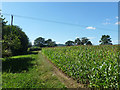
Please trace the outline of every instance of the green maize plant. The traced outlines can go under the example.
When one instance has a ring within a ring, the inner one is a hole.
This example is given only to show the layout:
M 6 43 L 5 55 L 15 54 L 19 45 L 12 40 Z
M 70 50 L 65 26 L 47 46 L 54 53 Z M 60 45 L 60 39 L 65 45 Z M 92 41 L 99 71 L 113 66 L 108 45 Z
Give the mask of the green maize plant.
M 77 46 L 63 47 L 45 48 L 42 49 L 42 53 L 53 63 L 67 75 L 70 77 L 71 77 L 77 81 L 78 82 L 87 85 L 87 87 L 104 88 L 118 88 L 118 63 L 117 61 L 118 57 L 118 53 L 117 51 L 118 47 L 114 45 L 102 45 L 100 46 Z

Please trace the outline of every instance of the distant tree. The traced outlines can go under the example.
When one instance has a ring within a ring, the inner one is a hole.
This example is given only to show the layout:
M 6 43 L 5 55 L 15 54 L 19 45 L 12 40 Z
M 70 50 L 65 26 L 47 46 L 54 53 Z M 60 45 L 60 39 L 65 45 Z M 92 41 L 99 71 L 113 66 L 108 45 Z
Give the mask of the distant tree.
M 102 45 L 112 45 L 111 41 L 112 43 L 110 36 L 108 35 L 102 35 L 101 40 L 99 41 L 101 44 Z
M 81 42 L 82 40 L 82 45 L 84 45 L 90 40 L 86 37 L 82 37 Z
M 81 45 L 82 43 L 80 39 L 78 37 L 77 40 L 76 38 L 74 42 L 75 44 L 76 45 Z
M 49 39 L 45 41 L 46 46 L 48 47 L 52 47 L 57 46 L 57 45 L 54 40 L 53 42 L 52 39 Z
M 74 42 L 69 40 L 70 41 L 68 41 L 64 44 L 67 46 L 73 46 L 74 44 Z
M 88 45 L 92 45 L 91 41 L 89 41 L 85 44 Z
M 50 43 L 49 47 L 54 47 L 58 45 L 54 42 L 56 41 L 54 41 Z
M 49 39 L 44 42 L 47 44 L 47 45 L 52 42 L 52 39 Z
M 57 44 L 57 46 L 65 46 L 65 44 Z
M 33 46 L 32 45 L 32 44 L 29 40 L 28 47 L 28 48 Z
M 38 37 L 38 38 L 34 40 L 34 44 L 35 46 L 44 47 L 45 43 L 45 39 L 41 37 Z

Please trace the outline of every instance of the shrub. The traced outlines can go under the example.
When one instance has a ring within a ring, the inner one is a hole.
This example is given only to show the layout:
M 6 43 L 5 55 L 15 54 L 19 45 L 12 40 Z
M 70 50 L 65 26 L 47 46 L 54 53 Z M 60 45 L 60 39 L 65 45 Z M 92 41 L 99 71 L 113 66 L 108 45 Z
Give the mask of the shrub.
M 12 26 L 12 27 L 8 25 L 5 25 L 2 29 L 2 51 L 6 53 L 4 53 L 6 57 L 6 55 L 9 55 L 9 51 L 8 53 L 4 51 L 8 51 L 10 48 L 10 50 L 12 54 L 13 55 L 17 55 L 26 54 L 27 53 L 28 45 L 28 37 L 27 36 L 22 30 L 19 26 Z M 4 55 L 2 56 L 4 57 Z
M 43 49 L 40 47 L 35 46 L 28 48 L 28 51 L 37 51 Z

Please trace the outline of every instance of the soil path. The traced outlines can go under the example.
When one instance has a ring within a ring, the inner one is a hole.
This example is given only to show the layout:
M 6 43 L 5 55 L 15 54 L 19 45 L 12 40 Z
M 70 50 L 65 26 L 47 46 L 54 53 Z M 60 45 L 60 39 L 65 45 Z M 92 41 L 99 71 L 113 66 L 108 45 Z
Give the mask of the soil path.
M 78 81 L 76 81 L 71 78 L 70 78 L 67 76 L 60 70 L 49 60 L 48 60 L 46 56 L 42 54 L 40 50 L 39 54 L 40 52 L 42 55 L 46 62 L 48 62 L 49 65 L 50 63 L 53 67 L 53 73 L 57 76 L 59 80 L 65 84 L 67 88 L 84 88 L 84 85 L 79 83 L 76 82 Z

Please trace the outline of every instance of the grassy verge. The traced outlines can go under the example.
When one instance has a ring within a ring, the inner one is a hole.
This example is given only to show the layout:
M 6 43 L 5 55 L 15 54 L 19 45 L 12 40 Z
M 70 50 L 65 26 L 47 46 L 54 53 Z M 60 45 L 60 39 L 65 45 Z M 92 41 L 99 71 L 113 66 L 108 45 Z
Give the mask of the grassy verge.
M 53 73 L 53 71 L 52 73 L 53 67 L 46 62 L 45 61 L 41 54 L 41 53 L 37 54 L 33 54 L 17 56 L 12 57 L 8 58 L 4 58 L 2 62 L 3 65 L 2 70 L 2 88 L 63 88 L 65 87 L 58 79 Z

